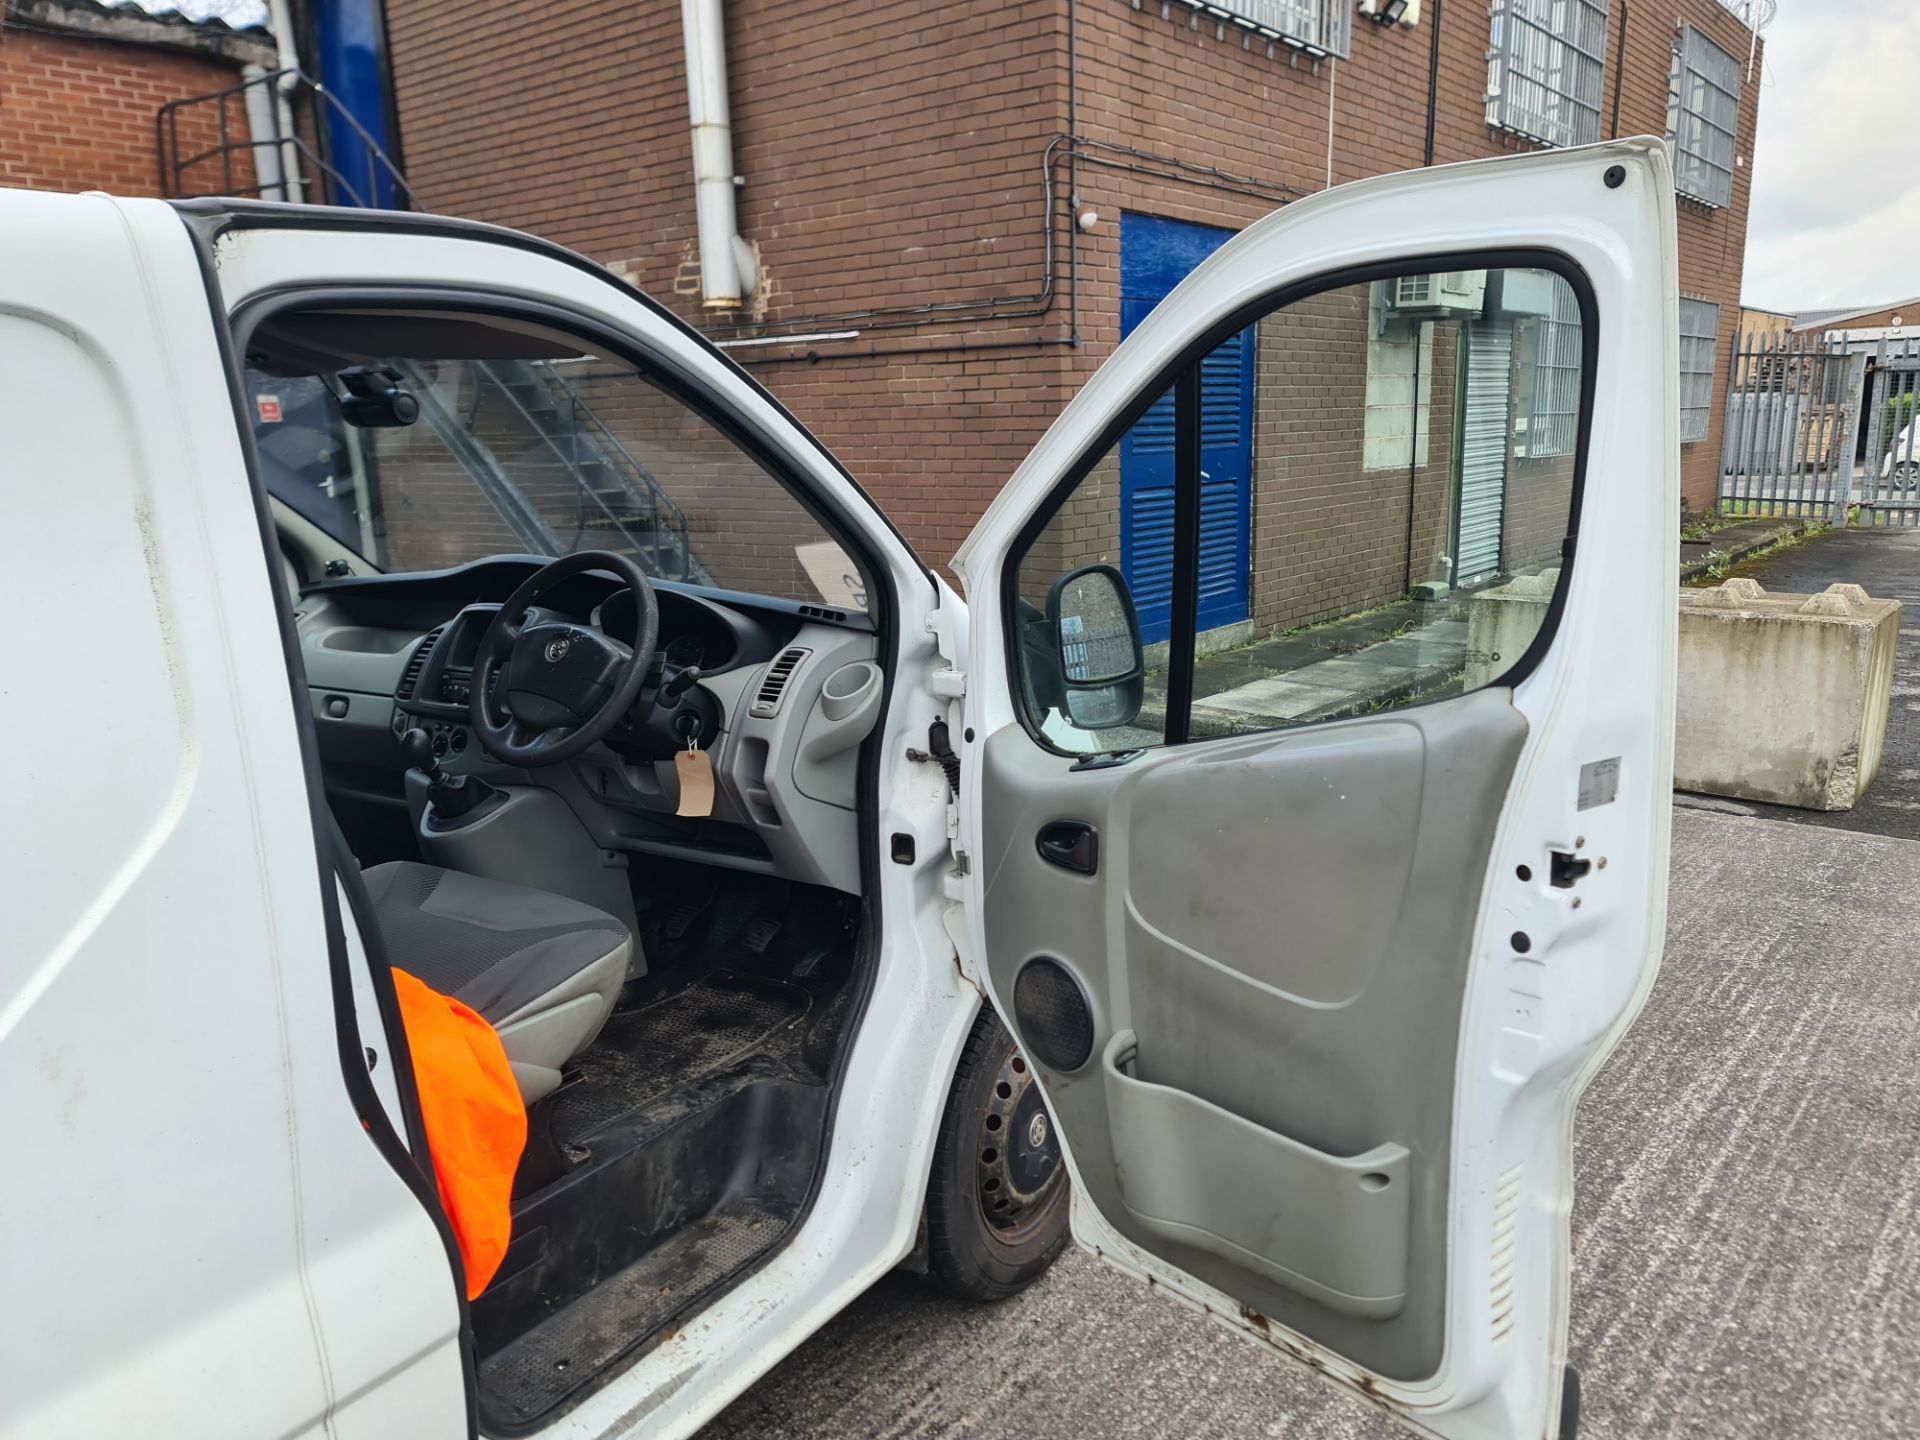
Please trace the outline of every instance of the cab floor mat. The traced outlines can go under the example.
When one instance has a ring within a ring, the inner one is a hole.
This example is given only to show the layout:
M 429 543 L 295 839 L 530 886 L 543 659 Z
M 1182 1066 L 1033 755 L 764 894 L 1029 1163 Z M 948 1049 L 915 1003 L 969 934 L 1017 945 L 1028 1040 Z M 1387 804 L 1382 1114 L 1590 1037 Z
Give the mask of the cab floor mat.
M 580 1079 L 554 1098 L 553 1133 L 565 1143 L 578 1144 L 653 1101 L 689 1087 L 768 1045 L 777 1035 L 804 1020 L 812 1003 L 807 989 L 780 981 L 720 972 L 637 1009 L 615 1014 L 577 1063 Z
M 481 1362 L 478 1373 L 487 1428 L 522 1434 L 585 1388 L 605 1379 L 616 1364 L 641 1348 L 668 1323 L 701 1307 L 711 1291 L 767 1252 L 791 1225 L 797 1206 L 747 1194 L 716 1208 Z

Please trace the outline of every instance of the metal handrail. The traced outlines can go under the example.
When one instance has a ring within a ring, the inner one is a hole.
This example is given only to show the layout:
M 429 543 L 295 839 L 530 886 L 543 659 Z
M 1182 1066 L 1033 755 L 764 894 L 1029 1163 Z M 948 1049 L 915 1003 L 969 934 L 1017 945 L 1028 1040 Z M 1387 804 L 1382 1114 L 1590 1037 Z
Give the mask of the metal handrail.
M 658 558 L 671 547 L 679 562 L 680 575 L 658 577 L 698 580 L 705 573 L 694 555 L 684 512 L 566 379 L 547 362 L 508 362 L 522 366 L 526 374 L 547 389 L 547 399 L 561 398 L 569 408 L 573 439 L 581 438 L 581 421 L 585 420 L 588 435 L 599 455 L 586 458 L 609 467 L 633 496 L 646 504 L 645 530 L 649 532 L 652 554 Z M 548 448 L 566 465 L 583 494 L 595 502 L 607 521 L 638 550 L 645 548 L 599 492 L 585 482 L 581 474 L 581 456 L 564 452 L 558 438 L 548 433 L 499 371 L 496 362 L 480 362 L 477 368 L 491 380 Z
M 189 192 L 188 173 L 217 160 L 224 195 L 261 195 L 275 183 L 261 179 L 257 159 L 252 184 L 236 184 L 235 156 L 274 152 L 281 156 L 282 172 L 307 190 L 321 177 L 330 203 L 371 209 L 383 177 L 409 208 L 424 209 L 416 192 L 381 146 L 345 105 L 318 82 L 294 67 L 261 73 L 226 89 L 163 104 L 156 113 L 156 142 L 164 197 L 184 198 Z M 514 362 L 545 391 L 546 401 L 568 407 L 572 446 L 545 431 L 491 362 L 477 366 L 509 400 L 569 472 L 582 497 L 590 500 L 638 553 L 651 552 L 659 563 L 671 552 L 680 574 L 670 577 L 710 584 L 710 575 L 694 554 L 686 516 L 657 480 L 550 362 Z M 429 381 L 410 363 L 402 367 L 414 381 L 424 413 L 462 465 L 491 498 L 520 542 L 532 550 L 558 553 L 561 542 L 485 444 L 462 430 L 458 419 L 441 404 Z M 267 138 L 233 139 L 230 115 L 237 99 L 244 117 L 250 92 L 265 94 L 279 132 L 282 103 L 298 100 L 307 106 L 304 123 Z M 318 136 L 335 116 L 343 120 L 360 142 L 367 172 L 363 191 L 329 157 L 318 153 L 301 133 L 303 127 Z M 642 519 L 631 527 L 585 477 L 578 441 L 585 438 L 597 453 L 585 460 L 603 466 L 642 508 Z M 217 143 L 189 154 L 181 154 L 181 117 L 207 105 L 214 108 Z
M 156 111 L 156 149 L 164 198 L 183 198 L 192 193 L 210 193 L 187 189 L 187 172 L 209 161 L 219 160 L 223 194 L 261 195 L 269 186 L 260 180 L 257 161 L 252 185 L 236 185 L 234 156 L 265 151 L 291 152 L 313 173 L 297 176 L 304 189 L 317 176 L 328 182 L 330 201 L 370 208 L 383 176 L 408 209 L 425 209 L 416 192 L 378 142 L 344 104 L 321 84 L 294 67 L 265 72 L 220 91 L 167 102 Z M 304 100 L 315 132 L 335 117 L 344 121 L 361 144 L 366 166 L 365 191 L 357 187 L 331 158 L 320 155 L 300 134 L 297 124 L 292 133 L 265 138 L 232 139 L 229 103 L 239 97 L 244 114 L 245 98 L 253 90 L 267 94 L 276 109 L 280 101 Z M 181 155 L 180 116 L 203 106 L 214 106 L 217 143 L 190 155 Z
M 668 524 L 679 545 L 689 568 L 697 564 L 691 548 L 689 529 L 684 512 L 654 477 L 651 472 L 626 446 L 551 362 L 540 362 L 545 380 L 564 395 L 574 416 L 586 419 L 603 451 L 611 449 L 630 473 L 630 480 L 637 478 L 643 485 L 656 514 L 663 506 L 669 517 Z

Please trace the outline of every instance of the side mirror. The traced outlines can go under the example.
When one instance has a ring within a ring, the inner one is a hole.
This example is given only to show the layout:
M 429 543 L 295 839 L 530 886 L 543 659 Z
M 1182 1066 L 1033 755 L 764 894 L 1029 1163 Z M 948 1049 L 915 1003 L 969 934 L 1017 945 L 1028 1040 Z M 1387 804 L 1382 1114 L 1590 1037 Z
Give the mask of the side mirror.
M 1066 719 L 1081 729 L 1100 729 L 1131 724 L 1137 717 L 1144 699 L 1146 665 L 1138 618 L 1130 591 L 1121 573 L 1110 565 L 1090 565 L 1071 571 L 1053 584 L 1047 599 L 1047 624 L 1058 648 Z

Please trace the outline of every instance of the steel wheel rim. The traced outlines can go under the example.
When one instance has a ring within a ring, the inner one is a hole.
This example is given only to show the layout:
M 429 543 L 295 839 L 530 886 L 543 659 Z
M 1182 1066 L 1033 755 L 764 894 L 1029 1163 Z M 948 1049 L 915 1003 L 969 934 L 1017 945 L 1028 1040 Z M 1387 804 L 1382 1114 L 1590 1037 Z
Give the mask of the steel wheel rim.
M 1016 1050 L 1010 1052 L 996 1075 L 982 1114 L 975 1147 L 975 1196 L 988 1230 L 1004 1243 L 1017 1244 L 1047 1222 L 1052 1202 L 1066 1181 L 1056 1130 L 1024 1057 Z

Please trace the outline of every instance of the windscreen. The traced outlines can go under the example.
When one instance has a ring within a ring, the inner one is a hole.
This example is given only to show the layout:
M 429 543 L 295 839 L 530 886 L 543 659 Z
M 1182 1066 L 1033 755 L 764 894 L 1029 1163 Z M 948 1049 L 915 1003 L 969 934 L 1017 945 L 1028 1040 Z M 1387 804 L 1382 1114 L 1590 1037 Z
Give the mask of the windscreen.
M 594 548 L 630 554 L 651 577 L 864 611 L 866 585 L 850 557 L 774 475 L 691 407 L 629 364 L 478 322 L 434 322 L 404 332 L 390 321 L 329 316 L 327 325 L 280 325 L 248 356 L 248 398 L 269 492 L 365 560 L 368 569 L 387 573 L 441 570 L 495 554 L 563 555 Z M 380 340 L 408 353 L 380 353 Z

